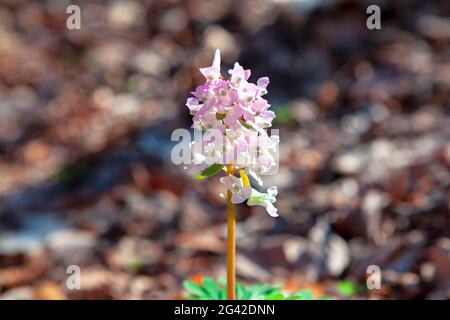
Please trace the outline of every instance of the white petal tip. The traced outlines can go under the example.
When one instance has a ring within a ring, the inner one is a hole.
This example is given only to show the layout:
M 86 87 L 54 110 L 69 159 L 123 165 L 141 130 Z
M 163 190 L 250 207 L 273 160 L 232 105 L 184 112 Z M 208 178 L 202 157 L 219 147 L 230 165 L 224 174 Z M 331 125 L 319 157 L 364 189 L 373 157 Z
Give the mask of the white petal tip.
M 279 214 L 275 211 L 276 212 L 271 211 L 273 212 L 268 212 L 268 213 L 271 217 L 275 217 L 274 218 L 279 216 Z
M 220 70 L 221 58 L 221 54 L 219 49 L 216 49 L 215 52 L 214 56 L 213 63 L 212 65 Z

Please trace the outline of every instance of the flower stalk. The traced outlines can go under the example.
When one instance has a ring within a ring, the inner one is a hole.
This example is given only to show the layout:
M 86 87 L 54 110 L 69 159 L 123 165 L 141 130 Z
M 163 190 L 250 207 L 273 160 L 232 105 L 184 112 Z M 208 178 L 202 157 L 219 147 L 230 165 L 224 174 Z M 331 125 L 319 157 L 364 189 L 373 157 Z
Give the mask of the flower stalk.
M 236 258 L 235 233 L 236 218 L 235 217 L 235 206 L 232 202 L 232 198 L 233 194 L 229 189 L 227 192 L 227 205 L 228 209 L 227 230 L 227 300 L 236 300 L 236 284 L 235 286 L 236 278 L 235 272 Z M 227 175 L 234 175 L 234 170 L 233 165 L 227 165 Z

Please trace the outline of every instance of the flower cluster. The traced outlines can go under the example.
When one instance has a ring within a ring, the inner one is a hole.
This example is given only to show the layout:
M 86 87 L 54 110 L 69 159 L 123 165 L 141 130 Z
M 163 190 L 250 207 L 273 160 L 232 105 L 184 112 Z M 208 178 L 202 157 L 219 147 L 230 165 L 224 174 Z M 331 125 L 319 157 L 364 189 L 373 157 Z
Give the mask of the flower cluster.
M 251 187 L 247 174 L 251 176 L 262 186 L 262 181 L 260 176 L 269 173 L 277 164 L 274 155 L 279 143 L 279 137 L 274 135 L 269 136 L 266 130 L 270 126 L 275 116 L 274 112 L 269 110 L 270 105 L 262 96 L 266 94 L 269 81 L 267 77 L 259 78 L 256 84 L 247 81 L 252 73 L 236 62 L 233 68 L 228 71 L 231 77 L 227 80 L 221 76 L 220 67 L 220 51 L 216 50 L 212 66 L 199 69 L 206 79 L 205 83 L 198 86 L 187 101 L 186 105 L 194 119 L 192 127 L 198 130 L 216 133 L 208 135 L 201 141 L 194 141 L 191 145 L 193 152 L 194 163 L 207 171 L 212 163 L 205 161 L 209 156 L 213 156 L 215 165 L 231 165 L 241 173 L 239 178 L 230 173 L 220 180 L 233 195 L 231 199 L 233 203 L 241 203 L 247 201 L 248 205 L 263 205 L 271 216 L 277 216 L 277 210 L 273 205 L 276 199 L 277 191 L 276 187 L 270 187 L 266 193 L 262 193 Z

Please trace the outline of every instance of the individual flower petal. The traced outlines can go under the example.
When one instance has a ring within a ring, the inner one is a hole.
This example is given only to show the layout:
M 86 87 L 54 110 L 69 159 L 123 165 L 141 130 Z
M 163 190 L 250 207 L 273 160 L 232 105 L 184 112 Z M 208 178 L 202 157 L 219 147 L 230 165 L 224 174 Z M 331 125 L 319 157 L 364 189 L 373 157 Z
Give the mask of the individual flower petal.
M 186 106 L 189 108 L 190 112 L 191 115 L 195 115 L 200 109 L 202 106 L 202 104 L 199 104 L 199 100 L 195 98 L 191 97 L 187 99 Z
M 213 61 L 212 66 L 205 68 L 201 68 L 200 71 L 205 77 L 208 81 L 213 82 L 214 82 L 220 78 L 220 62 L 221 64 L 220 51 L 216 49 Z
M 207 83 L 197 86 L 194 92 L 192 92 L 193 95 L 201 101 L 206 102 L 208 102 L 214 98 L 214 94 L 213 87 L 211 84 L 212 83 L 207 82 Z
M 231 175 L 227 175 L 229 176 L 223 177 L 220 180 L 225 186 L 233 194 L 231 199 L 232 203 L 236 204 L 241 203 L 245 201 L 249 198 L 252 193 L 252 188 L 250 187 L 244 187 L 241 179 Z
M 256 113 L 261 113 L 265 111 L 269 108 L 269 105 L 265 99 L 260 98 L 260 99 L 255 100 L 251 105 L 251 109 Z
M 259 126 L 263 128 L 267 128 L 272 126 L 272 122 L 275 117 L 275 113 L 272 111 L 268 110 L 266 111 L 265 111 L 256 116 L 255 117 L 255 123 Z
M 236 204 L 241 203 L 245 201 L 250 197 L 251 193 L 252 192 L 251 187 L 244 187 L 241 192 L 235 193 L 233 195 L 231 199 L 232 203 Z
M 233 107 L 235 108 L 230 108 L 226 113 L 224 120 L 224 123 L 229 127 L 233 129 L 238 129 L 241 127 L 239 122 L 237 121 L 241 118 L 242 114 L 242 110 L 239 108 L 237 107 Z
M 278 217 L 280 215 L 277 212 L 277 208 L 270 202 L 269 201 L 265 201 L 266 206 L 266 210 L 270 216 L 274 217 Z
M 269 78 L 267 77 L 262 77 L 257 80 L 257 85 L 259 89 L 259 95 L 261 96 L 267 94 L 267 89 L 266 89 L 269 83 Z
M 255 84 L 246 82 L 247 83 L 244 83 L 237 89 L 238 91 L 239 100 L 244 104 L 248 104 L 252 102 L 256 97 L 258 92 L 258 88 Z
M 276 217 L 278 216 L 277 212 L 277 208 L 274 207 L 273 204 L 276 200 L 275 196 L 277 195 L 277 188 L 275 187 L 270 187 L 267 193 L 262 193 L 254 189 L 252 189 L 252 193 L 249 198 L 247 202 L 247 205 L 252 206 L 261 206 L 265 207 L 268 214 L 272 216 L 272 217 Z
M 234 65 L 233 69 L 231 69 L 227 72 L 231 75 L 230 81 L 231 83 L 234 87 L 238 87 L 245 83 L 248 78 L 249 78 L 251 73 L 250 70 L 244 70 L 242 66 L 237 62 Z
M 215 52 L 213 60 L 212 66 L 220 70 L 221 60 L 221 54 L 219 49 L 216 49 Z
M 251 177 L 257 181 L 260 186 L 263 186 L 263 181 L 259 173 L 255 170 L 256 168 L 256 166 L 251 166 L 247 168 L 247 172 Z
M 267 191 L 268 195 L 272 197 L 276 197 L 278 194 L 278 190 L 276 186 L 272 186 L 270 187 L 269 187 Z
M 220 179 L 221 183 L 225 186 L 227 190 L 229 190 L 233 191 L 237 182 L 236 180 L 237 178 L 233 176 L 229 175 L 225 176 Z
M 220 70 L 214 67 L 209 67 L 205 68 L 201 68 L 200 71 L 205 78 L 209 81 L 213 82 L 219 79 L 220 77 Z

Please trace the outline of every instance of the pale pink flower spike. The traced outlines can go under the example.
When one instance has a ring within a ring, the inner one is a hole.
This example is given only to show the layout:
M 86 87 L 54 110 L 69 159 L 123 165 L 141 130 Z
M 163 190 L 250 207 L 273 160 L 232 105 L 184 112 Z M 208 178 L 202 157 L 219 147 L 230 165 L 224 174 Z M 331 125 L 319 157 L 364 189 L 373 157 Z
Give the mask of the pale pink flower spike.
M 231 175 L 221 178 L 221 182 L 233 194 L 231 201 L 236 204 L 246 201 L 248 205 L 252 206 L 256 205 L 265 207 L 268 213 L 274 217 L 278 216 L 277 210 L 273 204 L 276 200 L 277 187 L 270 187 L 266 193 L 262 193 L 251 187 L 247 174 L 254 178 L 262 186 L 261 176 L 267 173 L 277 165 L 274 153 L 278 146 L 279 136 L 269 136 L 266 131 L 272 125 L 272 121 L 275 117 L 275 113 L 269 109 L 271 105 L 263 97 L 267 92 L 269 77 L 264 77 L 257 80 L 256 84 L 249 82 L 251 71 L 242 67 L 237 61 L 228 72 L 231 77 L 227 80 L 222 76 L 220 68 L 221 60 L 220 51 L 216 49 L 212 66 L 199 69 L 206 81 L 195 89 L 192 93 L 193 97 L 188 98 L 186 104 L 193 118 L 193 128 L 204 131 L 210 129 L 217 129 L 223 136 L 221 152 L 218 164 L 227 165 L 232 165 L 240 171 L 240 178 Z M 200 161 L 206 157 L 204 148 L 194 148 L 197 141 L 192 144 L 193 150 L 198 150 L 194 157 L 201 168 L 208 167 Z M 206 149 L 212 149 L 216 141 L 212 138 Z M 252 147 L 257 140 L 258 150 L 253 152 Z

